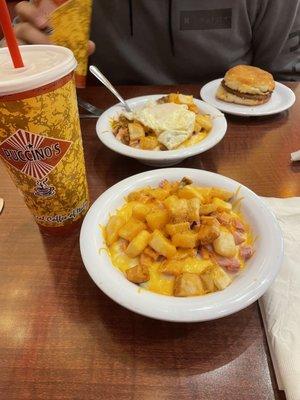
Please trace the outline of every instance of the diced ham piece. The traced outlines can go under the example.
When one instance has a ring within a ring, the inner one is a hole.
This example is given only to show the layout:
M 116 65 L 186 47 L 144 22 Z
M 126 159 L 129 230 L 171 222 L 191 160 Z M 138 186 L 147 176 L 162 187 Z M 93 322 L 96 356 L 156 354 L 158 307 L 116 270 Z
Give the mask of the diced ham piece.
M 203 259 L 208 260 L 210 258 L 210 254 L 207 249 L 203 246 L 202 246 L 200 250 L 200 254 Z
M 215 251 L 213 249 L 213 246 L 210 244 L 205 244 L 207 245 L 203 245 L 203 246 L 207 251 L 211 252 Z
M 248 245 L 249 246 L 243 245 L 245 246 L 241 246 L 239 251 L 240 253 L 241 259 L 242 257 L 245 261 L 252 257 L 254 251 L 253 247 Z
M 243 223 L 237 219 L 233 219 L 232 221 L 232 225 L 238 230 L 242 232 L 245 232 L 245 228 Z
M 216 260 L 219 266 L 220 266 L 227 269 L 230 272 L 234 273 L 238 272 L 240 268 L 240 264 L 238 260 L 235 258 L 217 257 Z
M 121 141 L 122 141 L 127 134 L 128 134 L 128 130 L 127 128 L 123 128 L 121 127 L 118 131 L 117 136 L 116 134 L 116 139 L 117 139 Z
M 242 232 L 238 231 L 236 231 L 232 233 L 234 238 L 235 244 L 238 245 L 244 242 L 245 240 L 245 236 Z

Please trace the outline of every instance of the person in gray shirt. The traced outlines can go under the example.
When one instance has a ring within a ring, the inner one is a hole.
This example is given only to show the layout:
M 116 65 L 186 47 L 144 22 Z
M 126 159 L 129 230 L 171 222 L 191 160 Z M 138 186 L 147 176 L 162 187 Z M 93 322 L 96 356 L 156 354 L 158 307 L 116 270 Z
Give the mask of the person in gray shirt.
M 199 83 L 223 76 L 227 69 L 238 64 L 249 64 L 268 70 L 279 80 L 300 80 L 300 0 L 116 0 L 94 0 L 92 25 L 90 49 L 92 60 L 114 84 L 154 84 Z M 46 27 L 47 22 L 41 17 L 33 4 L 23 1 L 17 5 L 16 10 L 21 22 L 15 26 L 17 37 L 27 43 L 47 43 L 49 39 L 42 29 Z

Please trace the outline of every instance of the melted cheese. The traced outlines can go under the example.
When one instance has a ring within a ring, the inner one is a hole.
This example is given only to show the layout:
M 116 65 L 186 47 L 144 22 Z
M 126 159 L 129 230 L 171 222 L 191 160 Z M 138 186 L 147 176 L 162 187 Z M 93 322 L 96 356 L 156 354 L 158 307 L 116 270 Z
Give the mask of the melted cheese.
M 156 262 L 154 263 L 153 263 L 149 269 L 150 277 L 150 279 L 145 286 L 147 289 L 157 293 L 171 296 L 173 295 L 174 285 L 175 278 L 171 276 L 165 275 L 159 272 L 158 270 L 160 267 L 162 263 Z
M 154 262 L 149 268 L 150 277 L 149 281 L 141 285 L 141 287 L 159 294 L 173 296 L 175 277 L 161 272 L 159 271 L 164 262 Z M 108 248 L 109 253 L 113 265 L 124 273 L 128 269 L 138 265 L 139 261 L 139 257 L 131 258 L 126 255 L 125 250 L 127 242 L 122 239 L 119 239 Z M 199 265 L 199 259 L 197 260 L 198 264 L 196 266 L 196 259 L 189 255 L 188 250 L 178 248 L 177 253 L 177 258 L 186 253 L 187 257 L 182 260 L 186 266 L 185 270 L 194 273 L 198 273 L 198 269 L 194 267 Z M 249 226 L 245 221 L 240 211 L 235 210 L 230 212 L 231 216 L 240 220 L 244 224 L 246 237 L 245 244 L 249 245 L 253 245 L 255 238 L 254 238 Z M 133 207 L 140 202 L 134 200 L 126 203 L 116 212 L 116 215 L 121 216 L 127 221 L 131 218 Z M 200 193 L 209 195 L 211 188 L 198 188 Z M 237 254 L 236 256 L 240 263 L 242 270 L 247 263 Z M 158 207 L 156 203 L 158 201 L 153 199 L 151 206 L 156 209 Z M 211 260 L 202 260 L 204 267 L 211 263 Z M 227 227 L 221 226 L 222 231 L 228 231 Z M 150 191 L 149 187 L 145 192 Z M 232 276 L 237 276 L 237 274 L 232 274 Z M 176 259 L 180 262 L 181 260 Z M 175 262 L 176 257 L 174 259 Z
M 180 149 L 178 148 L 184 148 L 195 145 L 202 141 L 204 139 L 205 139 L 208 134 L 207 132 L 200 132 L 196 134 L 191 136 L 190 138 L 185 141 L 176 148 Z
M 120 269 L 123 273 L 128 269 L 138 264 L 138 258 L 131 258 L 125 254 L 123 244 L 124 243 L 122 240 L 118 240 L 118 241 L 114 243 L 109 247 L 109 251 L 113 265 Z

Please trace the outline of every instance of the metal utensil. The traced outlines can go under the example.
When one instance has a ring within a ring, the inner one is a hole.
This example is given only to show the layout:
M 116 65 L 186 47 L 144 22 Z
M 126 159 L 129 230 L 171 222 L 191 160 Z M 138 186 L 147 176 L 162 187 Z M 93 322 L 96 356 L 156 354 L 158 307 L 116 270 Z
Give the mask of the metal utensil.
M 127 103 L 117 91 L 114 87 L 107 79 L 99 70 L 96 66 L 92 65 L 89 68 L 90 72 L 104 85 L 115 95 L 125 108 L 127 112 L 133 112 Z
M 79 119 L 98 119 L 99 117 L 99 115 L 89 114 L 79 114 Z
M 87 111 L 93 115 L 91 116 L 99 117 L 104 111 L 98 108 L 84 100 L 78 96 L 77 97 L 77 101 L 79 106 Z M 81 117 L 84 114 L 80 114 Z
M 79 118 L 82 119 L 98 119 L 99 117 L 98 115 L 90 114 L 79 114 Z

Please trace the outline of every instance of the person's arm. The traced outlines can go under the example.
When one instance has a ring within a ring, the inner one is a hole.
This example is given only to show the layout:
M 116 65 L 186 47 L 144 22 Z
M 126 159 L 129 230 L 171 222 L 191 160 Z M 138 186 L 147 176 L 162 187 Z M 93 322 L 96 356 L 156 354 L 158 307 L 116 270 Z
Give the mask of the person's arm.
M 15 7 L 15 13 L 18 18 L 19 22 L 15 26 L 15 32 L 18 39 L 22 42 L 30 44 L 45 44 L 49 43 L 49 37 L 43 31 L 47 26 L 47 19 L 41 14 L 36 6 L 32 3 L 28 1 L 20 1 Z
M 14 27 L 15 33 L 17 38 L 20 43 L 33 44 L 45 44 L 49 43 L 49 38 L 42 30 L 47 27 L 47 21 L 45 17 L 40 14 L 36 6 L 32 3 L 28 1 L 23 1 L 19 2 L 15 2 L 11 3 L 11 7 L 13 5 L 15 6 L 11 13 L 13 17 L 17 17 L 19 21 Z
M 277 80 L 300 80 L 300 0 L 262 0 L 260 10 L 253 26 L 253 48 L 254 50 L 253 65 L 263 68 L 272 72 Z
M 17 38 L 20 43 L 31 44 L 47 44 L 51 43 L 49 36 L 45 33 L 44 29 L 47 28 L 47 20 L 44 15 L 41 14 L 36 6 L 32 2 L 28 1 L 22 1 L 20 2 L 15 2 L 14 15 L 18 18 L 18 22 L 14 28 Z M 89 41 L 88 46 L 88 50 L 90 56 L 95 50 L 95 45 L 93 41 Z

